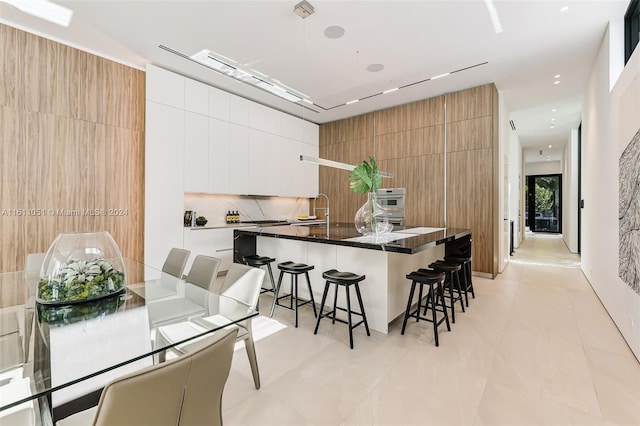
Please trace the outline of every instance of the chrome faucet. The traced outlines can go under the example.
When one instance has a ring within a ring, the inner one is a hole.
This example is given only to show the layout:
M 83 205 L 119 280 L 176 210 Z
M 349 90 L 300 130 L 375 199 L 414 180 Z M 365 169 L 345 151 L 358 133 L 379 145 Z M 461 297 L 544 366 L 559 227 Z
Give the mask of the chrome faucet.
M 329 236 L 329 218 L 330 212 L 329 205 L 330 205 L 328 196 L 324 193 L 320 193 L 314 197 L 313 210 L 313 216 L 314 214 L 317 218 L 316 210 L 320 210 L 324 211 L 325 215 L 326 227 L 326 233 L 327 239 Z M 316 205 L 316 200 L 321 196 L 325 198 L 326 200 L 326 207 L 322 208 L 317 208 Z

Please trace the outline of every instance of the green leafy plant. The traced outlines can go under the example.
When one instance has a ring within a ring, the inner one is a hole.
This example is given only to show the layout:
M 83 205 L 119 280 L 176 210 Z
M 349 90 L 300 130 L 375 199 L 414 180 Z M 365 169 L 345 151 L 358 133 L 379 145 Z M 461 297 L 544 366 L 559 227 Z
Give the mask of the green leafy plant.
M 361 194 L 369 192 L 376 192 L 382 182 L 382 178 L 380 174 L 374 157 L 370 155 L 369 161 L 365 160 L 352 171 L 349 178 L 351 190 L 357 194 Z
M 124 273 L 115 269 L 110 263 L 101 258 L 95 258 L 88 261 L 71 259 L 64 263 L 56 276 L 41 278 L 38 288 L 39 298 L 43 301 L 72 302 L 81 300 L 92 299 L 113 293 L 124 287 Z
M 198 221 L 207 221 L 206 217 L 202 216 L 198 216 L 196 219 Z

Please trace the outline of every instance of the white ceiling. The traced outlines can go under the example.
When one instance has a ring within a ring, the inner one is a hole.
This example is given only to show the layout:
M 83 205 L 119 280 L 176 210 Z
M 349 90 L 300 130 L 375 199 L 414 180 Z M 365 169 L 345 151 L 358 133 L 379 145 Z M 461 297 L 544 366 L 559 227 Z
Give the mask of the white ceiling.
M 327 122 L 493 82 L 501 93 L 522 144 L 536 154 L 552 144 L 559 156 L 571 130 L 579 125 L 589 72 L 610 19 L 622 20 L 629 0 L 494 0 L 504 31 L 496 34 L 485 3 L 481 0 L 413 1 L 350 1 L 308 0 L 315 8 L 315 13 L 304 20 L 294 13 L 293 8 L 299 0 L 223 1 L 90 1 L 70 0 L 56 2 L 74 10 L 71 26 L 64 28 L 27 15 L 0 2 L 0 21 L 141 68 L 152 63 L 317 123 Z M 189 56 L 203 49 L 215 51 L 307 95 L 314 103 L 323 107 L 314 112 L 160 49 L 160 44 Z M 345 102 L 485 62 L 480 66 L 347 105 Z M 324 34 L 325 28 L 337 25 L 343 27 L 346 33 L 340 39 L 329 39 Z M 384 64 L 384 70 L 377 72 L 366 71 L 369 64 Z M 555 74 L 560 74 L 560 84 L 553 85 Z

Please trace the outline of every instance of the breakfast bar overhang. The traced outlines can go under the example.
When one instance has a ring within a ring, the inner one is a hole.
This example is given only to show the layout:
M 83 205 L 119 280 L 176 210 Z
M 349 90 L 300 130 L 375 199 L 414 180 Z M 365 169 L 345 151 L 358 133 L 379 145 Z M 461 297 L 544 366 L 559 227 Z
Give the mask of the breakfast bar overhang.
M 320 303 L 324 283 L 321 272 L 332 269 L 367 275 L 361 286 L 362 296 L 370 328 L 387 334 L 389 324 L 405 312 L 410 284 L 405 276 L 418 268 L 427 268 L 430 263 L 449 254 L 471 256 L 471 230 L 465 229 L 421 227 L 408 227 L 377 237 L 360 235 L 350 223 L 336 223 L 329 226 L 276 226 L 236 229 L 234 233 L 234 261 L 242 264 L 244 256 L 255 254 L 276 258 L 277 263 L 288 261 L 300 262 L 315 266 L 309 274 L 316 304 Z M 301 285 L 299 297 L 308 298 L 308 293 Z M 274 277 L 277 283 L 279 271 L 274 267 Z M 283 289 L 288 292 L 288 282 L 283 281 Z M 338 306 L 345 302 L 338 297 Z M 269 288 L 270 284 L 266 278 L 265 287 Z

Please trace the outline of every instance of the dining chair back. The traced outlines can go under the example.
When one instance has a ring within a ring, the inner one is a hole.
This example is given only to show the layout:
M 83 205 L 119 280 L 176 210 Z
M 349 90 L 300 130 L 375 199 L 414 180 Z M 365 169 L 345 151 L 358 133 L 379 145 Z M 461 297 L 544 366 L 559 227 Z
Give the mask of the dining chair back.
M 206 290 L 211 290 L 215 281 L 221 263 L 221 259 L 203 255 L 197 255 L 186 278 L 186 282 L 189 283 L 194 284 Z
M 105 386 L 97 407 L 70 416 L 57 422 L 58 426 L 92 425 L 107 426 L 136 425 L 173 426 L 222 425 L 222 395 L 230 370 L 237 329 L 228 329 L 202 340 L 185 355 L 153 366 L 117 379 Z
M 256 309 L 262 286 L 265 275 L 265 270 L 258 268 L 240 264 L 233 263 L 226 275 L 220 291 L 220 294 L 234 299 L 247 305 L 253 309 Z M 244 341 L 245 349 L 249 360 L 256 389 L 260 389 L 260 379 L 256 353 L 252 330 L 252 317 L 246 320 L 237 324 L 239 328 L 237 339 Z
M 182 249 L 176 248 L 172 248 L 169 253 L 164 263 L 162 268 L 162 272 L 169 274 L 180 279 L 182 279 L 183 274 L 190 252 L 189 250 Z

